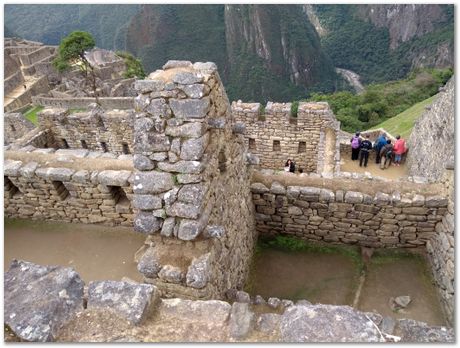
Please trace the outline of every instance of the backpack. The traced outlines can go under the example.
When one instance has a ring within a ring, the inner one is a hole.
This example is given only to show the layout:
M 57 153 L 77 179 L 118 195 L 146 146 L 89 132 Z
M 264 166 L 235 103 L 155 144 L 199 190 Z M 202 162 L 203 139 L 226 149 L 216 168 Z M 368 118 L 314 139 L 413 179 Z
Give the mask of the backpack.
M 360 147 L 359 137 L 355 136 L 352 139 L 351 145 L 353 149 L 356 149 Z

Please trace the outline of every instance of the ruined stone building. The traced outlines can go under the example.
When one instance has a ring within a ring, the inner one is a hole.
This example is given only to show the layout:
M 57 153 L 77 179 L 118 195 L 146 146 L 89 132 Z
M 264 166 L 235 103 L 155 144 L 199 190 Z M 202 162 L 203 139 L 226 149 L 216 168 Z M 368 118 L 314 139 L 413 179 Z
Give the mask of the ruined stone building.
M 169 61 L 163 68 L 134 83 L 135 96 L 121 108 L 107 101 L 100 106 L 92 104 L 83 111 L 69 111 L 74 105 L 71 98 L 54 98 L 38 116 L 39 125 L 6 146 L 4 167 L 5 191 L 5 215 L 10 217 L 133 226 L 134 230 L 146 235 L 145 245 L 137 254 L 138 269 L 144 276 L 144 281 L 155 285 L 164 297 L 178 297 L 188 299 L 223 299 L 229 290 L 242 288 L 246 280 L 256 240 L 259 235 L 289 234 L 308 240 L 359 245 L 378 248 L 395 247 L 426 247 L 431 260 L 439 292 L 449 320 L 453 320 L 454 276 L 454 229 L 453 170 L 430 155 L 429 146 L 412 151 L 411 176 L 394 181 L 340 172 L 340 125 L 326 103 L 300 103 L 296 119 L 290 117 L 291 104 L 268 103 L 263 113 L 258 103 L 229 102 L 216 67 L 213 63 L 192 63 L 184 61 Z M 427 130 L 439 132 L 448 159 L 452 151 L 453 127 L 441 128 L 445 122 L 453 123 L 453 79 L 435 103 L 418 122 L 411 139 L 422 136 Z M 306 173 L 301 176 L 266 169 L 281 169 L 286 158 L 293 158 Z M 9 115 L 5 126 L 20 124 Z M 414 180 L 421 170 L 426 180 Z M 80 103 L 91 101 L 83 97 L 74 97 Z M 429 156 L 433 159 L 424 161 L 416 156 Z

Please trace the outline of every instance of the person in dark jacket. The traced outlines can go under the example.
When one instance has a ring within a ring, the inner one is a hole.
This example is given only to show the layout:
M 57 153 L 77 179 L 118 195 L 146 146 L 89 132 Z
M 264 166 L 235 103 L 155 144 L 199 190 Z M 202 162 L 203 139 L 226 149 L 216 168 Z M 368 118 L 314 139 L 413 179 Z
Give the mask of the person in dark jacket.
M 285 171 L 287 171 L 293 173 L 295 172 L 295 162 L 290 159 L 288 159 L 285 164 Z
M 368 159 L 369 155 L 369 151 L 373 150 L 372 149 L 372 144 L 370 140 L 369 139 L 369 134 L 366 134 L 365 139 L 365 140 L 361 142 L 360 149 L 360 161 L 359 166 L 362 167 L 363 161 L 364 159 L 364 167 L 367 167 Z
M 352 138 L 350 141 L 351 143 L 352 153 L 351 158 L 354 162 L 354 160 L 358 160 L 360 148 L 361 143 L 360 132 L 356 132 L 356 133 Z
M 376 163 L 379 164 L 381 159 L 380 154 L 381 149 L 387 144 L 387 140 L 384 133 L 381 133 L 380 135 L 375 142 L 374 147 L 374 148 L 376 152 Z
M 380 162 L 380 168 L 383 169 L 387 168 L 389 166 L 390 166 L 393 153 L 393 146 L 390 139 L 388 139 L 387 142 L 387 144 L 381 149 L 380 154 L 381 159 Z M 387 165 L 388 162 L 388 166 Z

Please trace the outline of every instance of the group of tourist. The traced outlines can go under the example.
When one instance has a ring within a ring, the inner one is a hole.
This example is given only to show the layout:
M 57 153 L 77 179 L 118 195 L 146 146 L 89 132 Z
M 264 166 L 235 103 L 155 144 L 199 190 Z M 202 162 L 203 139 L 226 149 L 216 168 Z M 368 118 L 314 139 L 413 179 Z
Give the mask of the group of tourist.
M 386 138 L 385 134 L 381 133 L 373 145 L 369 139 L 370 137 L 368 133 L 362 139 L 360 132 L 356 132 L 350 141 L 351 143 L 352 152 L 351 159 L 354 161 L 359 159 L 359 166 L 367 167 L 369 152 L 373 149 L 376 153 L 376 164 L 380 164 L 380 169 L 388 168 L 392 163 L 396 166 L 400 166 L 402 157 L 403 154 L 407 151 L 404 139 L 397 135 L 396 140 L 393 145 L 391 140 Z

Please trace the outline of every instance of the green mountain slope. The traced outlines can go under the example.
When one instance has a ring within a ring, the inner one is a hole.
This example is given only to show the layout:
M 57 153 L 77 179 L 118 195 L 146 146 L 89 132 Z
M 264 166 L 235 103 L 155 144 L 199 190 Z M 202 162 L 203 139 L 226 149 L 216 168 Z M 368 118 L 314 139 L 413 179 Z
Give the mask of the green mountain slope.
M 396 5 L 314 5 L 313 9 L 321 24 L 325 29 L 327 34 L 322 37 L 322 42 L 325 52 L 331 57 L 335 66 L 351 70 L 361 75 L 361 81 L 365 84 L 388 81 L 403 78 L 414 68 L 433 67 L 440 68 L 453 67 L 454 57 L 454 28 L 453 5 Z
M 391 134 L 395 136 L 399 134 L 405 139 L 408 139 L 410 135 L 415 122 L 423 113 L 426 107 L 432 104 L 436 98 L 437 94 L 414 105 L 408 109 L 393 117 L 371 128 L 379 128 L 383 128 Z

